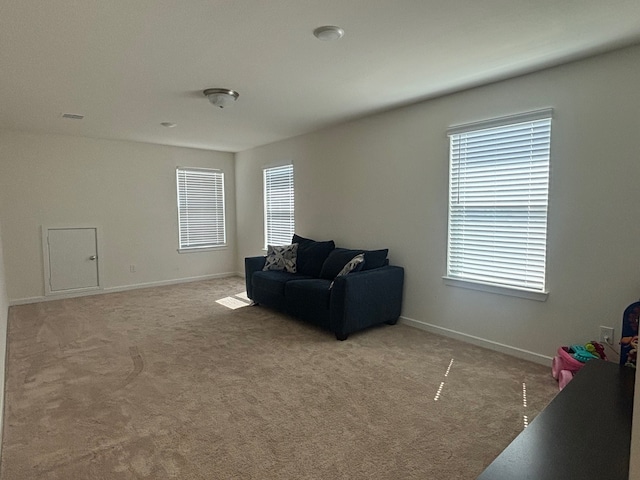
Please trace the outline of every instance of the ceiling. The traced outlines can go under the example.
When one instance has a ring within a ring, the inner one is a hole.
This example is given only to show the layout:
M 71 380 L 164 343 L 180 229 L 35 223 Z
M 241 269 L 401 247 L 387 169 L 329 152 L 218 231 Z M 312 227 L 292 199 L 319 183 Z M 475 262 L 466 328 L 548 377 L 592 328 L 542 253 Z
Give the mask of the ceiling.
M 0 0 L 0 128 L 138 141 L 236 152 L 287 138 L 358 117 L 640 42 L 640 0 L 153 0 Z M 235 89 L 241 94 L 235 105 L 221 110 L 211 105 L 201 93 L 208 86 Z M 346 33 L 342 39 L 330 42 L 316 40 L 312 29 L 326 24 L 342 26 Z M 85 115 L 84 120 L 61 119 L 62 112 Z M 161 127 L 160 122 L 176 122 L 176 128 Z

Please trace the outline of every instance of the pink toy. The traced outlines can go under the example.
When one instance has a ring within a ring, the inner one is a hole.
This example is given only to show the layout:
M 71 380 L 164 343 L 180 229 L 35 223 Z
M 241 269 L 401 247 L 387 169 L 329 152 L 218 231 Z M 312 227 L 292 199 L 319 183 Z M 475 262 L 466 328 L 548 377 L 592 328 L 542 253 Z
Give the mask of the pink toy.
M 559 376 L 558 380 L 559 390 L 562 390 L 572 379 L 574 374 L 570 371 L 566 370 L 561 370 Z
M 560 347 L 557 352 L 558 354 L 553 358 L 552 373 L 554 378 L 557 379 L 558 375 L 561 370 L 567 370 L 573 372 L 577 372 L 585 364 L 577 360 L 570 354 L 567 347 Z
M 573 375 L 585 364 L 573 358 L 569 351 L 568 347 L 560 347 L 557 352 L 558 354 L 553 358 L 552 367 L 552 375 L 554 379 L 558 380 L 559 384 L 559 389 L 562 390 L 569 382 L 573 377 Z

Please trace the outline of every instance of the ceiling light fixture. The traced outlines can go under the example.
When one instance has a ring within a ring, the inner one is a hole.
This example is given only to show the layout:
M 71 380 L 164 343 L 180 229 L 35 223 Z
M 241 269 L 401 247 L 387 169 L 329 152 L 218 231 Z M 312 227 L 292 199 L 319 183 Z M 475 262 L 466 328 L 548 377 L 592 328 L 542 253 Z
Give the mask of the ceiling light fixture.
M 224 108 L 229 105 L 233 104 L 237 99 L 239 97 L 239 93 L 233 90 L 221 88 L 210 88 L 203 91 L 203 94 L 208 97 L 211 104 L 220 108 Z
M 168 128 L 173 128 L 177 126 L 177 124 L 170 122 L 161 122 L 161 126 Z
M 78 114 L 66 113 L 62 113 L 61 116 L 62 118 L 76 120 L 80 120 L 84 119 L 84 115 Z
M 341 28 L 336 26 L 327 25 L 316 28 L 313 32 L 314 36 L 320 40 L 324 41 L 328 41 L 337 40 L 343 37 L 345 31 Z

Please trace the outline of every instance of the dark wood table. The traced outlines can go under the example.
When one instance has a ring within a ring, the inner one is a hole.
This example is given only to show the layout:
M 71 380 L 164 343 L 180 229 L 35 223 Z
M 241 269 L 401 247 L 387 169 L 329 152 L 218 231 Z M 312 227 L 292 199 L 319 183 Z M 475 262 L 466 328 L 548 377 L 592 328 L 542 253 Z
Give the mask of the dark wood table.
M 586 363 L 573 379 L 508 447 L 486 469 L 476 480 L 562 480 L 587 479 L 628 480 L 635 376 L 635 369 L 604 361 L 593 360 Z

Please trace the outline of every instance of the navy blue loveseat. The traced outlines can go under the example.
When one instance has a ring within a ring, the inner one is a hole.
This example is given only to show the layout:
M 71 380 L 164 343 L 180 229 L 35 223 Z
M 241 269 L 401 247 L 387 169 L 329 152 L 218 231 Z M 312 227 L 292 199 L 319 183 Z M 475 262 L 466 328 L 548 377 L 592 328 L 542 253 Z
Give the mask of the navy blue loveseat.
M 266 260 L 264 256 L 245 258 L 245 267 L 247 296 L 255 303 L 274 308 L 333 332 L 338 340 L 345 340 L 349 334 L 371 326 L 385 323 L 392 325 L 396 323 L 401 312 L 404 272 L 403 267 L 389 266 L 387 258 L 388 250 L 364 250 L 336 248 L 333 241 L 319 242 L 295 235 L 291 241 L 298 244 L 296 273 L 271 270 L 263 271 Z M 336 277 L 339 272 L 358 253 L 364 253 L 363 270 Z

